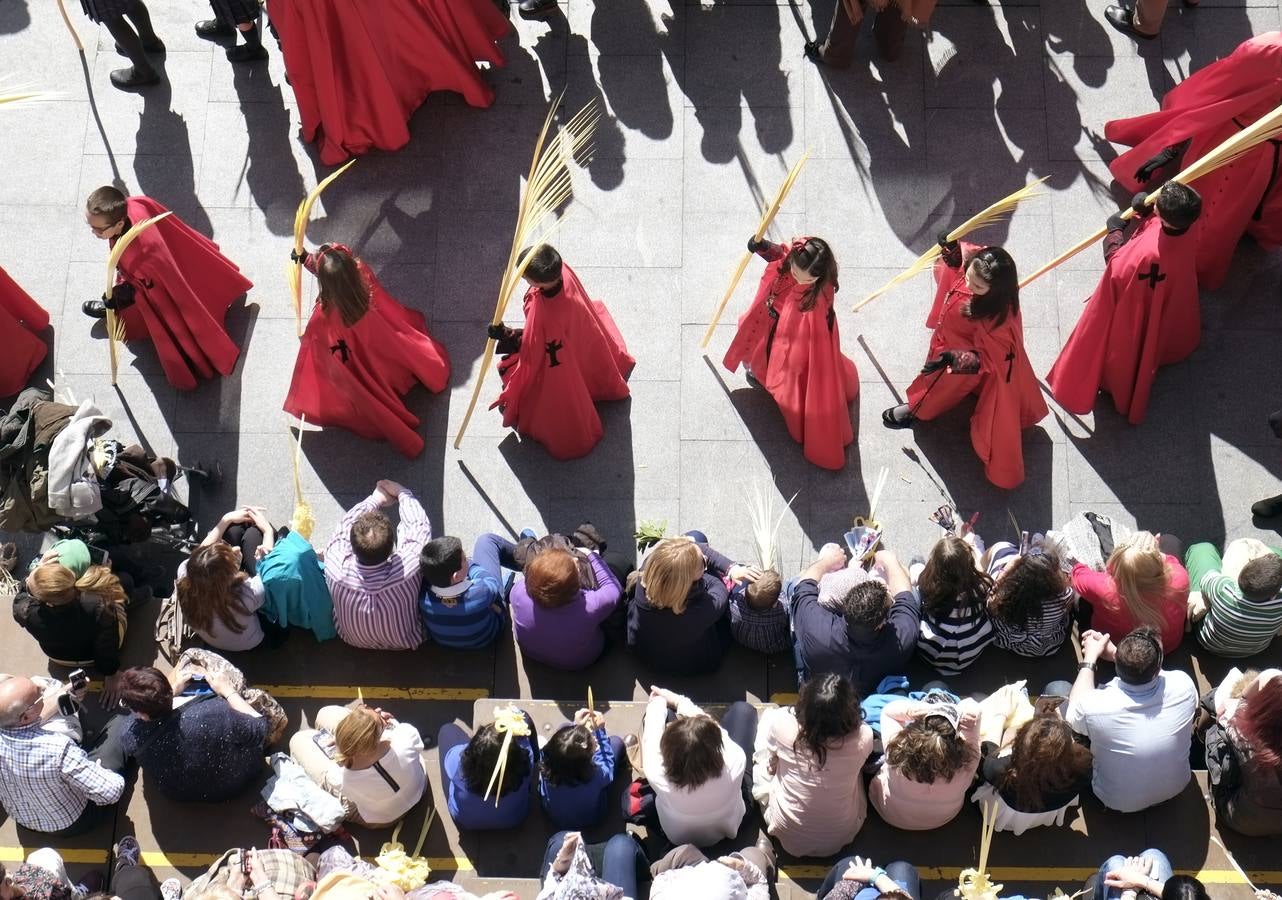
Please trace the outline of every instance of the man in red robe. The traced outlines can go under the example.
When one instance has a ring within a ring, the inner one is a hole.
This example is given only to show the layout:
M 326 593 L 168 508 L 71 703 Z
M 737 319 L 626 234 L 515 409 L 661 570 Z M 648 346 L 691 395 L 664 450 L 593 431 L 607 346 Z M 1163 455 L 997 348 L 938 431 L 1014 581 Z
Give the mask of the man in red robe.
M 4 347 L 0 359 L 0 397 L 15 396 L 25 387 L 30 376 L 47 355 L 47 344 L 38 334 L 49 325 L 49 315 L 0 267 L 0 346 Z
M 494 405 L 503 412 L 503 424 L 541 443 L 553 458 L 565 460 L 586 456 L 604 434 L 594 401 L 624 399 L 630 395 L 626 380 L 635 365 L 614 322 L 603 303 L 591 300 L 577 277 L 552 246 L 544 244 L 534 249 L 524 275 L 530 286 L 524 297 L 525 328 L 513 330 L 501 324 L 489 326 L 489 336 L 498 341 L 498 351 L 506 355 L 499 367 L 504 387 Z
M 1174 166 L 1195 161 L 1282 103 L 1282 33 L 1271 32 L 1246 40 L 1229 56 L 1197 71 L 1165 95 L 1159 112 L 1107 123 L 1104 132 L 1109 141 L 1134 148 L 1118 156 L 1109 166 L 1116 180 L 1134 193 L 1160 173 L 1173 174 Z M 1247 231 L 1266 249 L 1282 245 L 1282 140 L 1270 140 L 1197 180 L 1196 186 L 1204 202 L 1196 251 L 1199 283 L 1212 290 L 1224 283 L 1237 241 Z
M 1104 252 L 1107 263 L 1105 273 L 1047 378 L 1055 399 L 1065 410 L 1082 415 L 1092 410 L 1098 390 L 1111 394 L 1115 407 L 1132 424 L 1142 423 L 1158 367 L 1182 361 L 1196 349 L 1200 340 L 1200 312 L 1196 272 L 1197 229 L 1192 231 L 1201 211 L 1201 199 L 1196 190 L 1171 181 L 1164 186 L 1156 203 L 1157 215 L 1147 214 L 1127 238 L 1125 224 L 1118 215 L 1109 216 Z M 1133 209 L 1146 211 L 1140 194 L 1133 200 Z
M 125 325 L 127 340 L 150 336 L 168 381 L 178 390 L 194 390 L 198 379 L 230 374 L 240 352 L 224 328 L 223 320 L 229 306 L 253 286 L 232 262 L 222 256 L 217 245 L 172 214 L 136 236 L 119 260 L 117 281 L 110 298 L 92 299 L 82 305 L 83 312 L 92 318 L 104 319 L 108 308 L 115 310 Z M 95 236 L 113 245 L 132 225 L 168 211 L 164 206 L 145 196 L 128 197 L 108 185 L 91 192 L 86 205 L 86 221 Z

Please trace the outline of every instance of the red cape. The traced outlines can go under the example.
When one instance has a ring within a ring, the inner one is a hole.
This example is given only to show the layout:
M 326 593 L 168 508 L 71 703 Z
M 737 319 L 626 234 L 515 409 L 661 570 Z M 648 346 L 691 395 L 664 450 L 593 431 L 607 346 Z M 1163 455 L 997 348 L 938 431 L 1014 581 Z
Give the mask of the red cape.
M 424 315 L 401 305 L 386 292 L 364 261 L 357 259 L 357 266 L 371 288 L 371 304 L 365 315 L 351 327 L 345 326 L 335 310 L 327 315 L 317 301 L 302 339 L 288 395 L 283 406 L 286 412 L 320 426 L 342 427 L 370 440 L 386 440 L 411 459 L 422 451 L 425 441 L 416 431 L 419 421 L 404 404 L 402 397 L 416 381 L 436 393 L 448 384 L 450 365 L 446 349 L 427 333 Z M 314 271 L 313 257 L 308 258 L 308 269 Z
M 1017 487 L 1025 478 L 1022 448 L 1022 430 L 1033 426 L 1049 413 L 1025 350 L 1020 314 L 1011 315 L 1000 326 L 965 318 L 962 307 L 973 295 L 966 285 L 964 269 L 951 269 L 940 259 L 933 269 L 938 287 L 926 326 L 934 329 L 927 358 L 937 358 L 942 350 L 978 349 L 982 368 L 976 375 L 956 375 L 949 372 L 918 375 L 907 390 L 907 403 L 916 407 L 915 417 L 925 420 L 936 418 L 973 392 L 980 397 L 971 419 L 971 439 L 975 452 L 984 463 L 986 476 L 994 484 L 1007 490 Z M 963 248 L 967 261 L 978 247 L 967 243 Z
M 504 62 L 493 42 L 511 31 L 511 23 L 487 0 L 268 0 L 268 13 L 279 34 L 285 64 L 299 107 L 304 139 L 319 142 L 320 159 L 330 166 L 373 149 L 397 150 L 409 142 L 408 119 L 432 91 L 457 91 L 471 106 L 488 107 L 495 97 L 474 61 Z
M 217 245 L 172 214 L 139 235 L 125 251 L 118 265 L 118 282 L 128 281 L 136 288 L 136 303 L 122 313 L 128 341 L 151 337 L 168 381 L 179 390 L 195 389 L 198 378 L 211 378 L 220 373 L 227 376 L 233 369 L 240 351 L 222 326 L 228 306 L 254 286 L 231 261 L 222 256 Z M 168 210 L 147 196 L 128 197 L 127 216 L 135 224 Z
M 840 470 L 845 464 L 844 447 L 854 440 L 849 404 L 858 396 L 859 384 L 854 362 L 841 353 L 839 327 L 833 310 L 834 290 L 829 285 L 809 312 L 799 310 L 808 288 L 799 285 L 783 267 L 786 256 L 768 263 L 753 303 L 740 318 L 737 331 L 722 362 L 732 372 L 745 362 L 777 403 L 792 438 L 802 444 L 804 456 L 818 467 Z M 772 289 L 778 318 L 768 355 L 766 346 L 773 321 L 766 303 Z M 792 241 L 790 252 L 805 243 L 807 236 Z
M 1134 178 L 1135 170 L 1166 147 L 1192 139 L 1183 159 L 1185 165 L 1196 160 L 1282 102 L 1282 33 L 1271 32 L 1246 40 L 1232 54 L 1193 73 L 1164 97 L 1160 112 L 1107 123 L 1104 134 L 1112 142 L 1134 147 L 1111 162 L 1110 169 L 1117 181 L 1133 192 L 1156 184 L 1140 185 Z M 1204 199 L 1197 252 L 1199 281 L 1211 290 L 1221 285 L 1226 277 L 1235 246 L 1247 230 L 1264 246 L 1282 245 L 1282 142 L 1266 142 L 1240 158 L 1198 179 L 1193 185 Z
M 47 355 L 47 345 L 37 334 L 49 326 L 49 315 L 0 267 L 0 341 L 3 345 L 3 352 L 0 356 L 0 397 L 16 395 L 25 387 L 30 376 Z
M 570 266 L 562 264 L 563 290 L 553 298 L 544 297 L 536 288 L 528 289 L 524 298 L 525 325 L 519 351 L 499 364 L 504 387 L 494 405 L 503 409 L 503 424 L 541 443 L 553 458 L 565 460 L 585 456 L 603 436 L 603 428 L 593 401 L 624 399 L 630 395 L 626 379 L 636 364 L 604 304 L 591 300 Z M 546 349 L 555 342 L 555 354 Z
M 1092 410 L 1099 389 L 1109 392 L 1116 408 L 1132 424 L 1142 423 L 1158 367 L 1184 360 L 1200 342 L 1200 313 L 1194 249 L 1199 239 L 1200 220 L 1185 236 L 1166 235 L 1157 214 L 1150 214 L 1130 240 L 1113 254 L 1102 278 L 1048 376 L 1054 398 L 1065 410 L 1082 415 Z M 1158 281 L 1155 286 L 1150 274 L 1156 265 Z

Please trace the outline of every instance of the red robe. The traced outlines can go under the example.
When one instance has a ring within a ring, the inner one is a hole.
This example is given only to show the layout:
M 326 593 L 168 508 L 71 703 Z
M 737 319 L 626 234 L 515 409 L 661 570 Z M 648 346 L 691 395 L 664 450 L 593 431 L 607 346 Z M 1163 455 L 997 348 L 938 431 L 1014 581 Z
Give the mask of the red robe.
M 964 266 L 960 269 L 950 268 L 941 258 L 934 267 L 937 289 L 926 325 L 933 330 L 927 358 L 936 359 L 943 350 L 978 350 L 980 361 L 980 373 L 962 376 L 946 370 L 917 376 L 907 390 L 907 402 L 918 419 L 933 420 L 972 393 L 979 394 L 970 429 L 973 449 L 985 465 L 985 474 L 992 483 L 1004 489 L 1014 489 L 1025 479 L 1022 445 L 1022 430 L 1033 426 L 1049 413 L 1025 350 L 1021 314 L 1015 313 L 996 326 L 989 321 L 968 319 L 962 311 L 973 295 L 966 283 Z M 979 247 L 966 243 L 963 250 L 967 261 Z
M 1160 112 L 1107 123 L 1104 134 L 1112 142 L 1134 147 L 1109 164 L 1115 179 L 1131 191 L 1156 188 L 1156 181 L 1142 186 L 1134 179 L 1135 170 L 1166 147 L 1192 139 L 1182 158 L 1185 165 L 1191 163 L 1282 103 L 1282 32 L 1270 32 L 1244 41 L 1232 54 L 1197 71 L 1165 95 Z M 1199 280 L 1203 286 L 1214 290 L 1225 280 L 1235 247 L 1245 230 L 1266 247 L 1282 246 L 1282 141 L 1274 140 L 1262 144 L 1240 158 L 1198 179 L 1193 185 L 1203 199 L 1197 255 Z
M 474 62 L 481 59 L 500 66 L 504 58 L 493 42 L 511 31 L 511 25 L 490 0 L 268 0 L 268 13 L 280 39 L 285 64 L 299 107 L 304 139 L 319 142 L 320 159 L 330 166 L 375 148 L 394 151 L 409 143 L 408 119 L 432 91 L 458 91 L 471 106 L 488 107 L 495 97 Z
M 1200 338 L 1200 314 L 1195 253 L 1201 221 L 1183 236 L 1167 235 L 1157 214 L 1149 214 L 1134 235 L 1112 255 L 1101 280 L 1049 374 L 1048 381 L 1057 402 L 1067 410 L 1080 415 L 1092 411 L 1098 391 L 1105 390 L 1112 396 L 1116 409 L 1135 425 L 1143 421 L 1157 367 L 1182 361 L 1197 348 Z
M 722 362 L 732 373 L 744 362 L 776 401 L 792 438 L 802 444 L 805 459 L 825 469 L 841 469 L 845 464 L 845 447 L 855 439 L 848 405 L 858 396 L 859 385 L 855 363 L 841 352 L 839 328 L 833 307 L 835 287 L 828 284 L 811 309 L 803 312 L 799 307 L 810 287 L 800 285 L 783 266 L 787 253 L 802 246 L 810 238 L 802 236 L 783 248 L 785 253 L 768 264 L 753 303 L 739 319 L 738 329 Z M 777 322 L 771 315 L 771 307 L 778 315 Z
M 0 397 L 16 395 L 25 387 L 33 371 L 40 365 L 47 353 L 47 347 L 43 339 L 37 335 L 49 325 L 49 315 L 0 267 L 0 341 L 4 349 L 0 356 Z
M 416 381 L 435 393 L 443 390 L 449 381 L 450 365 L 446 349 L 427 333 L 423 314 L 401 305 L 387 293 L 364 261 L 357 259 L 357 266 L 372 291 L 370 305 L 364 316 L 349 328 L 336 311 L 325 312 L 318 300 L 302 337 L 289 392 L 284 404 L 285 411 L 316 425 L 341 427 L 370 440 L 387 440 L 409 459 L 418 456 L 425 442 L 416 431 L 419 421 L 404 404 L 402 397 Z M 307 268 L 315 272 L 314 255 L 308 257 Z
M 240 274 L 238 267 L 219 253 L 218 245 L 172 215 L 141 233 L 126 249 L 118 264 L 118 283 L 128 281 L 136 288 L 135 303 L 122 313 L 127 341 L 151 337 L 168 381 L 180 391 L 196 388 L 198 379 L 231 374 L 240 351 L 222 325 L 227 310 L 234 301 L 245 294 L 254 284 Z M 127 217 L 134 224 L 167 211 L 165 207 L 145 195 L 127 198 Z
M 567 460 L 587 455 L 604 434 L 594 401 L 624 399 L 630 395 L 626 380 L 635 365 L 614 322 L 603 303 L 591 300 L 570 266 L 562 264 L 563 289 L 554 297 L 544 297 L 536 287 L 528 289 L 524 298 L 525 324 L 519 351 L 499 363 L 504 388 L 491 408 L 501 407 L 504 424 L 541 443 L 553 458 Z

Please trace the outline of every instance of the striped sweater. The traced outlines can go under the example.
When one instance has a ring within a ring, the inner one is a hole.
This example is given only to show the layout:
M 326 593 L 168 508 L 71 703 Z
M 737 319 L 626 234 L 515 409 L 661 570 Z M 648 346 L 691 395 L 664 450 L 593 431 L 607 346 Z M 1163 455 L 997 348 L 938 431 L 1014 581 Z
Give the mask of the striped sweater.
M 1282 627 L 1282 594 L 1262 603 L 1244 599 L 1236 580 L 1215 571 L 1204 574 L 1199 587 L 1207 607 L 1207 613 L 1197 632 L 1198 641 L 1209 651 L 1220 656 L 1235 658 L 1250 656 L 1265 650 Z

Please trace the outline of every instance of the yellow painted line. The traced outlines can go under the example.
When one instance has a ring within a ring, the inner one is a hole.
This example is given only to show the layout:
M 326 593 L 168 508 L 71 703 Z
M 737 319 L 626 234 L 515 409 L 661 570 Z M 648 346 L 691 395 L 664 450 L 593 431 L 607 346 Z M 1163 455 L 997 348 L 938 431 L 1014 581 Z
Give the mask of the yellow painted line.
M 988 868 L 988 874 L 997 881 L 1081 883 L 1098 872 L 1098 867 L 1035 867 L 997 866 Z M 1206 884 L 1241 885 L 1247 884 L 1239 873 L 1232 869 L 1179 869 L 1176 874 L 1192 875 Z M 823 879 L 832 867 L 819 865 L 782 866 L 782 872 L 792 879 Z M 923 880 L 952 881 L 958 879 L 963 867 L 941 867 L 919 866 L 918 870 Z M 1247 871 L 1253 883 L 1282 883 L 1282 870 Z
M 57 851 L 65 862 L 76 864 L 101 864 L 106 862 L 108 858 L 108 851 L 101 849 L 78 849 L 61 849 Z M 37 846 L 28 847 L 20 846 L 0 846 L 0 862 L 23 862 L 29 854 L 41 848 Z
M 797 702 L 798 694 L 794 692 L 778 692 L 770 695 L 770 702 L 780 706 L 792 706 Z
M 475 701 L 489 696 L 488 690 L 483 688 L 430 688 L 420 687 L 406 688 L 386 686 L 304 685 L 288 685 L 254 684 L 259 688 L 278 698 L 329 699 L 355 700 L 358 695 L 368 699 L 385 700 L 442 701 Z M 90 685 L 89 692 L 101 691 L 101 684 L 96 682 Z

